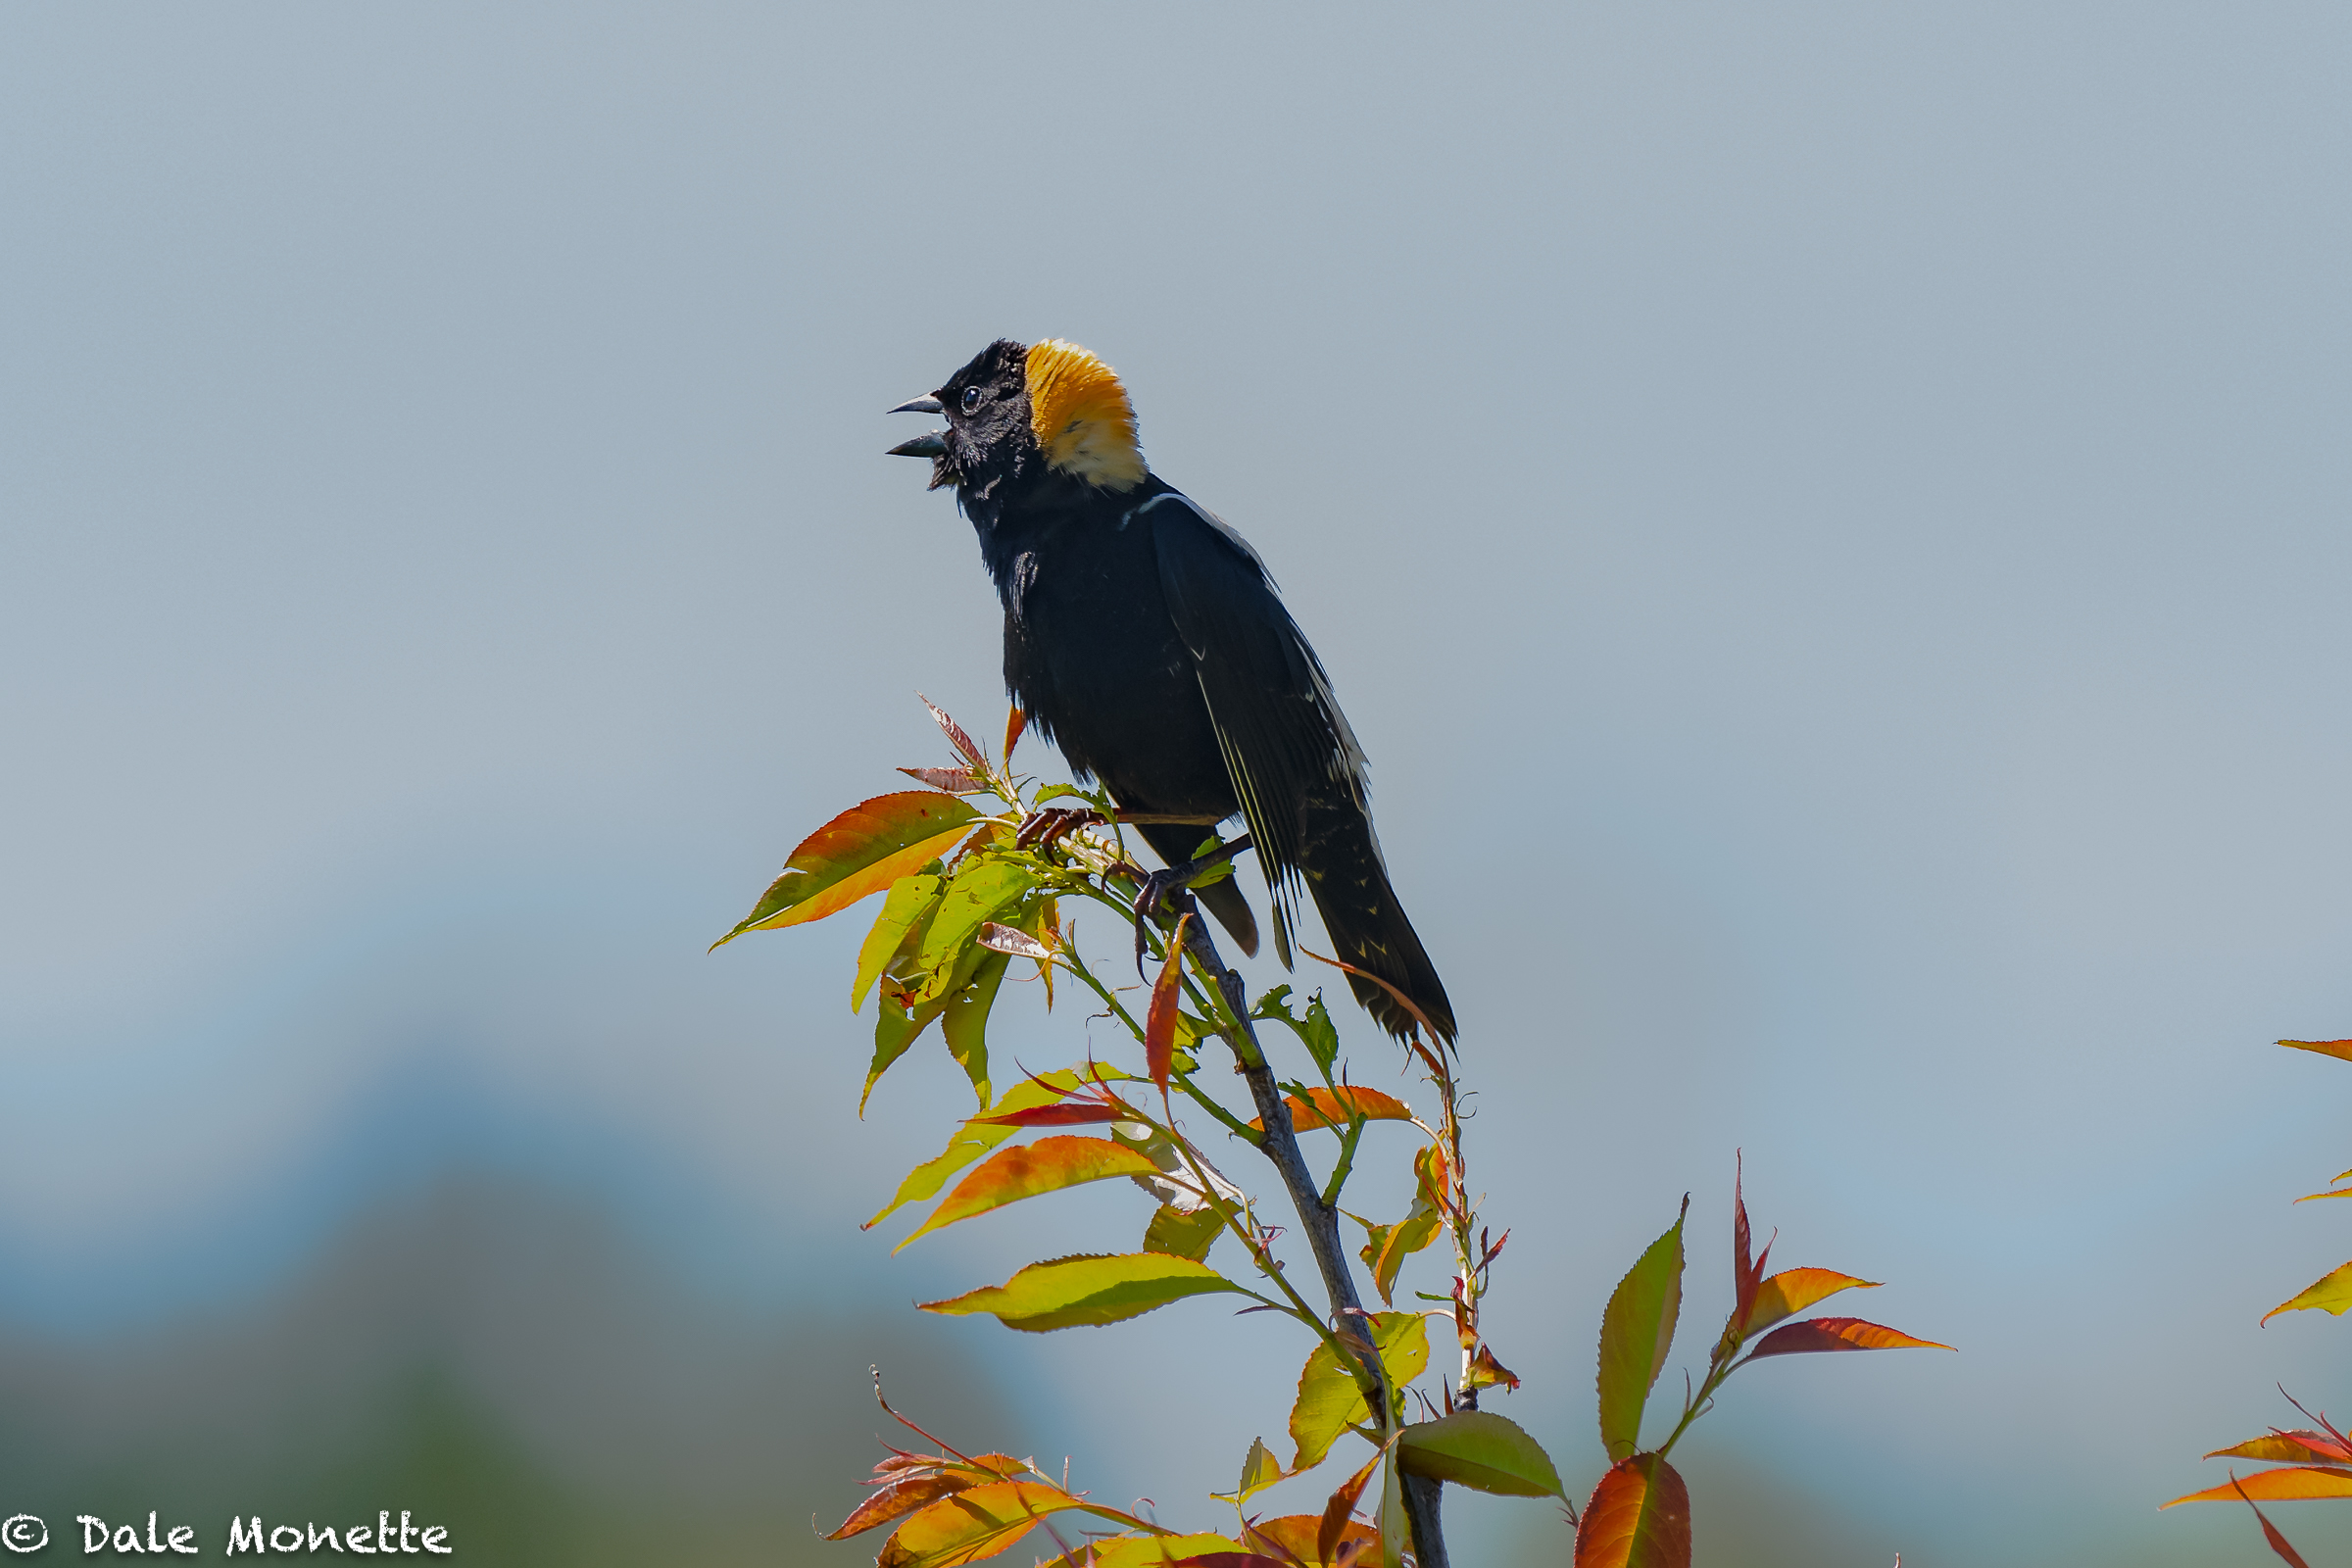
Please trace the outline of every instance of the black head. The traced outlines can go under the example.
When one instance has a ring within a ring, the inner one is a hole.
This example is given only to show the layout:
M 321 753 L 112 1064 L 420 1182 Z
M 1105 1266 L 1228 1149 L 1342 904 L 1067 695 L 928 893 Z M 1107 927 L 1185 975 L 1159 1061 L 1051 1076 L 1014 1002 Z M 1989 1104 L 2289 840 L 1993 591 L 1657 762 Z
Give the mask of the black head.
M 1134 416 L 1123 388 L 1108 366 L 1078 346 L 1054 340 L 1029 346 L 1003 338 L 985 348 L 931 396 L 910 401 L 893 412 L 944 413 L 949 426 L 892 449 L 893 454 L 933 458 L 932 488 L 953 482 L 965 502 L 990 499 L 1004 489 L 1046 479 L 1122 491 L 1133 488 L 1148 472 L 1135 438 Z

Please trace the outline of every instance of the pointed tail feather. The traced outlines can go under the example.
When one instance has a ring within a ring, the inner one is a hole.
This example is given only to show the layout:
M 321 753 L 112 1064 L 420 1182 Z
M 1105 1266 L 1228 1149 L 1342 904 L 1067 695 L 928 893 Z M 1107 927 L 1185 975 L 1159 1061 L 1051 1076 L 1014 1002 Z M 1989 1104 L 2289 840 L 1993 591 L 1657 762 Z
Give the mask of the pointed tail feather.
M 1420 1008 L 1448 1044 L 1457 1030 L 1443 983 L 1392 888 L 1368 813 L 1355 799 L 1310 799 L 1305 805 L 1298 865 L 1339 957 L 1392 984 Z M 1388 1033 L 1401 1039 L 1416 1027 L 1411 1012 L 1378 986 L 1351 974 L 1348 983 L 1358 1002 Z

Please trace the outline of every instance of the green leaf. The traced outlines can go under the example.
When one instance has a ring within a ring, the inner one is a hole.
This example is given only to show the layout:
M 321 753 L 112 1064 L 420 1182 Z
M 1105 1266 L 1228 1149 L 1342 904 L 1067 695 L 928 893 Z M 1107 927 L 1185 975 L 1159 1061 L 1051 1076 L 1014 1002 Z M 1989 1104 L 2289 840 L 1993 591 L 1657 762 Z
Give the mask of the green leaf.
M 956 1222 L 1042 1194 L 1110 1178 L 1159 1174 L 1155 1163 L 1144 1153 L 1108 1139 L 1059 1135 L 999 1152 L 963 1180 L 925 1222 L 899 1244 L 900 1250 L 916 1239 Z
M 714 945 L 720 946 L 749 930 L 775 929 L 821 918 L 885 888 L 950 851 L 979 814 L 973 807 L 955 797 L 924 789 L 874 797 L 843 812 L 801 843 L 753 911 Z
M 1033 1264 L 1021 1269 L 1003 1286 L 983 1288 L 953 1298 L 920 1304 L 921 1309 L 951 1315 L 993 1314 L 1010 1328 L 1026 1332 L 1044 1332 L 1067 1327 L 1102 1325 L 1131 1318 L 1194 1295 L 1247 1292 L 1200 1262 L 1150 1251 L 1136 1254 L 1077 1255 Z
M 938 875 L 906 876 L 892 885 L 881 911 L 861 947 L 854 982 L 853 1012 L 860 1010 L 863 998 L 878 977 L 906 943 L 910 933 L 933 913 L 946 881 Z
M 989 1060 L 985 1038 L 986 1021 L 1010 960 L 1006 954 L 991 951 L 979 962 L 969 982 L 949 997 L 942 1018 L 943 1038 L 952 1056 L 965 1069 L 983 1109 L 987 1107 L 991 1091 Z
M 1145 1250 L 1203 1261 L 1224 1229 L 1223 1219 L 1214 1206 L 1205 1204 L 1189 1212 L 1162 1203 L 1149 1223 L 1143 1244 Z
M 1338 1032 L 1319 991 L 1310 999 L 1304 1020 L 1298 1027 L 1298 1032 L 1311 1056 L 1326 1075 L 1336 1063 L 1339 1053 Z
M 1384 1563 L 1404 1563 L 1409 1545 L 1409 1528 L 1403 1507 L 1402 1481 L 1396 1440 L 1392 1437 L 1385 1453 L 1381 1495 L 1376 1516 L 1380 1535 Z
M 976 1119 L 963 1125 L 950 1140 L 942 1154 L 914 1168 L 902 1182 L 891 1201 L 860 1227 L 869 1230 L 901 1206 L 936 1195 L 949 1178 L 1011 1137 L 1019 1128 L 1009 1125 L 991 1125 Z M 1076 1091 L 1082 1081 L 1076 1069 L 1063 1069 L 1025 1079 L 1009 1088 L 989 1109 L 990 1115 L 1003 1115 L 1028 1108 L 1056 1102 Z M 1089 1072 L 1090 1081 L 1108 1082 L 1129 1079 L 1131 1075 L 1111 1065 L 1094 1064 Z
M 1304 1364 L 1288 1429 L 1298 1451 L 1290 1468 L 1295 1474 L 1322 1461 L 1341 1433 L 1370 1420 L 1370 1409 L 1351 1372 L 1343 1365 L 1328 1344 L 1318 1343 Z M 1365 1322 L 1393 1392 L 1397 1394 L 1427 1368 L 1429 1351 L 1425 1318 L 1414 1311 L 1372 1314 Z
M 1565 1495 L 1556 1468 L 1539 1443 L 1511 1420 L 1491 1412 L 1463 1410 L 1431 1422 L 1404 1426 L 1400 1441 L 1403 1466 L 1408 1473 L 1432 1477 L 1494 1494 L 1531 1496 Z
M 1689 1198 L 1673 1227 L 1648 1248 L 1614 1292 L 1605 1309 L 1599 1347 L 1597 1387 L 1600 1435 L 1611 1461 L 1625 1460 L 1638 1449 L 1639 1430 L 1647 1396 L 1669 1352 L 1678 1321 L 1684 1261 L 1682 1235 Z
M 2264 1315 L 2262 1321 L 2265 1325 L 2273 1317 L 2288 1311 L 2318 1309 L 2339 1316 L 2352 1306 L 2352 1262 L 2347 1262 Z
M 879 998 L 874 1053 L 860 1096 L 859 1116 L 877 1081 L 933 1020 L 943 1015 L 953 996 L 971 982 L 984 960 L 1003 957 L 977 946 L 968 947 L 955 968 L 934 991 L 927 983 L 920 991 L 894 995 L 887 985 Z M 903 995 L 916 997 L 911 1008 L 900 1000 Z
M 1007 861 L 981 860 L 970 862 L 951 880 L 943 896 L 940 908 L 925 931 L 917 950 L 916 962 L 921 969 L 936 971 L 953 962 L 978 935 L 982 926 L 1038 885 L 1035 877 L 1027 868 Z

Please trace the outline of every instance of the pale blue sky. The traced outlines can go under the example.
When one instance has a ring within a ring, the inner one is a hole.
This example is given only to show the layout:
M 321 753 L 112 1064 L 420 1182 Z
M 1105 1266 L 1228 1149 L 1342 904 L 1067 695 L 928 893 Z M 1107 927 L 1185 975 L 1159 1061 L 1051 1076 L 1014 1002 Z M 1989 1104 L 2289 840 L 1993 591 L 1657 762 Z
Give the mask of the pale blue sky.
M 1694 1314 L 1716 1313 L 1734 1148 L 1785 1256 L 1891 1282 L 1860 1308 L 1964 1351 L 1761 1367 L 1734 1382 L 1708 1443 L 1847 1509 L 1915 1563 L 2260 1559 L 2241 1519 L 2150 1511 L 2209 1477 L 2194 1457 L 2343 1389 L 2352 1325 L 2258 1313 L 2352 1251 L 2339 1215 L 2286 1202 L 2345 1164 L 2342 1067 L 2268 1048 L 2278 1035 L 2352 1034 L 2347 358 L 2352 24 L 2328 6 L 1529 7 L 1490 12 L 517 6 L 100 8 L 38 5 L 0 16 L 0 853 L 1 1305 L 26 1322 L 130 1321 L 235 1297 L 437 1150 L 630 1147 L 706 1194 L 695 1250 L 717 1291 L 795 1290 L 776 1238 L 802 1237 L 884 1303 L 1032 1256 L 1008 1224 L 897 1257 L 851 1227 L 956 1109 L 952 1068 L 924 1053 L 851 1125 L 867 1026 L 842 1007 L 856 929 L 774 935 L 702 957 L 804 830 L 938 751 L 912 691 L 995 729 L 996 607 L 964 523 L 885 447 L 912 430 L 882 416 L 999 334 L 1084 341 L 1126 374 L 1152 462 L 1263 552 L 1371 753 L 1383 844 L 1457 1004 L 1482 1105 L 1471 1153 L 1513 1241 L 1492 1312 L 1497 1349 L 1530 1383 L 1508 1407 L 1590 1480 L 1591 1336 L 1615 1276 L 1693 1192 Z M 1137 1439 L 1086 1394 L 1160 1340 L 1112 1331 L 1050 1345 L 967 1336 L 1034 1372 L 1033 1441 L 1094 1451 L 1105 1494 L 1178 1499 L 1221 1485 L 1281 1401 L 1171 1405 Z M 406 1143 L 378 1109 L 420 1081 L 514 1113 Z M 545 1169 L 629 1203 L 629 1167 L 565 1152 Z M 1062 1218 L 1123 1237 L 1126 1210 L 1074 1199 Z M 1298 1354 L 1266 1334 L 1251 1365 L 1278 1386 Z M 1354 1023 L 1361 1077 L 1387 1084 L 1385 1049 Z M 1077 1038 L 1066 1017 L 1036 1034 L 1035 1066 Z

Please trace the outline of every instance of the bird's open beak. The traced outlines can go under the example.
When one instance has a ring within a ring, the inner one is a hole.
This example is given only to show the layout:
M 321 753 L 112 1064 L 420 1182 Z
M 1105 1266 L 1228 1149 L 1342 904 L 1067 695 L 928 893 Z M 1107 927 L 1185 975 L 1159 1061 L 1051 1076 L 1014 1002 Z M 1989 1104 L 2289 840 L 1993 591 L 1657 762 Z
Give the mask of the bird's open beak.
M 936 430 L 889 449 L 885 455 L 936 459 L 946 455 L 945 432 Z M 914 413 L 937 415 L 943 413 L 943 406 L 936 396 L 923 396 L 904 403 L 889 411 L 894 414 Z

